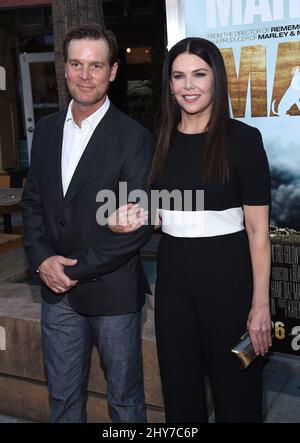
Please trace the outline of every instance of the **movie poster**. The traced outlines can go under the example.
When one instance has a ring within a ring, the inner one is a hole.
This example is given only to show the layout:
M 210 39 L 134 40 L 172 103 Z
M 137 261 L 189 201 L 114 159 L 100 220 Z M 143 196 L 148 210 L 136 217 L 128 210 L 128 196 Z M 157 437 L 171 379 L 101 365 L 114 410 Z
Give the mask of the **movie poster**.
M 274 350 L 300 355 L 300 234 L 296 231 L 300 231 L 300 0 L 186 0 L 177 2 L 184 11 L 184 27 L 186 36 L 201 36 L 214 42 L 221 50 L 228 74 L 230 103 L 233 117 L 258 128 L 262 134 L 272 174 L 272 209 L 271 214 L 272 262 L 271 305 L 274 330 Z

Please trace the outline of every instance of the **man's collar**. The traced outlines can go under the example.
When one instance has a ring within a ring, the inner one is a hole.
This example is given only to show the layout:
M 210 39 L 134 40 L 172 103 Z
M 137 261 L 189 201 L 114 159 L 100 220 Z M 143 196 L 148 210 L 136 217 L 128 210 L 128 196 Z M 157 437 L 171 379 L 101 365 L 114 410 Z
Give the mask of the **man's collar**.
M 100 121 L 107 111 L 110 105 L 110 101 L 107 95 L 106 94 L 105 102 L 92 114 L 88 117 L 83 120 L 82 123 L 86 121 L 91 127 L 93 130 L 96 128 Z M 79 127 L 78 126 L 75 121 L 74 121 L 72 112 L 73 100 L 72 99 L 70 103 L 69 104 L 66 117 L 65 122 L 72 121 L 73 125 L 77 127 Z

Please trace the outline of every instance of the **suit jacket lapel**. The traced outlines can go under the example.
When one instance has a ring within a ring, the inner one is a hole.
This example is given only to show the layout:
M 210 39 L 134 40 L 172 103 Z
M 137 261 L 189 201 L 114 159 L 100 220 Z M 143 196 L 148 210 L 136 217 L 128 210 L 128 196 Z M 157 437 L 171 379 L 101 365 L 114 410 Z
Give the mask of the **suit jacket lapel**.
M 60 205 L 63 200 L 62 175 L 61 172 L 61 158 L 63 138 L 64 123 L 65 121 L 67 110 L 63 110 L 58 116 L 54 130 L 52 135 L 48 134 L 53 137 L 51 142 L 55 151 L 55 157 L 54 162 L 55 160 L 54 173 L 54 184 L 53 189 L 56 195 L 57 199 Z
M 96 128 L 85 149 L 75 171 L 62 204 L 62 209 L 67 206 L 70 202 L 80 190 L 80 189 L 89 176 L 92 169 L 100 158 L 101 158 L 109 147 L 112 141 L 112 136 L 115 132 L 115 117 L 116 111 L 112 104 L 111 104 L 109 109 Z M 60 175 L 61 173 L 61 166 L 60 168 Z

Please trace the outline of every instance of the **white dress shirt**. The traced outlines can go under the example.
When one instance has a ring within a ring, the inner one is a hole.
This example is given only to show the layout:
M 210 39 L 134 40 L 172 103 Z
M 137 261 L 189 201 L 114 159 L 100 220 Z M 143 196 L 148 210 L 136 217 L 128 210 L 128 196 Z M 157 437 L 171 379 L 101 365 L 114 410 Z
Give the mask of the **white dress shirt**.
M 67 113 L 64 126 L 62 153 L 61 160 L 62 182 L 64 196 L 65 196 L 70 183 L 81 157 L 95 129 L 102 119 L 110 106 L 110 102 L 107 96 L 106 97 L 105 102 L 98 110 L 82 121 L 80 128 L 73 119 L 72 108 L 73 100 L 70 102 Z

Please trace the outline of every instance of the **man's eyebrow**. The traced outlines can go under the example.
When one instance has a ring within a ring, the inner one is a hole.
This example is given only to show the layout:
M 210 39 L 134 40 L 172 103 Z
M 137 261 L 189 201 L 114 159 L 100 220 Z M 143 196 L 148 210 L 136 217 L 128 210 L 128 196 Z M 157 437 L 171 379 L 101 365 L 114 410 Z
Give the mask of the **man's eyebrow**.
M 71 58 L 70 57 L 69 62 L 77 62 L 82 64 L 83 62 L 82 60 L 75 58 Z M 92 64 L 96 64 L 103 65 L 104 63 L 100 61 L 91 61 L 87 63 Z

